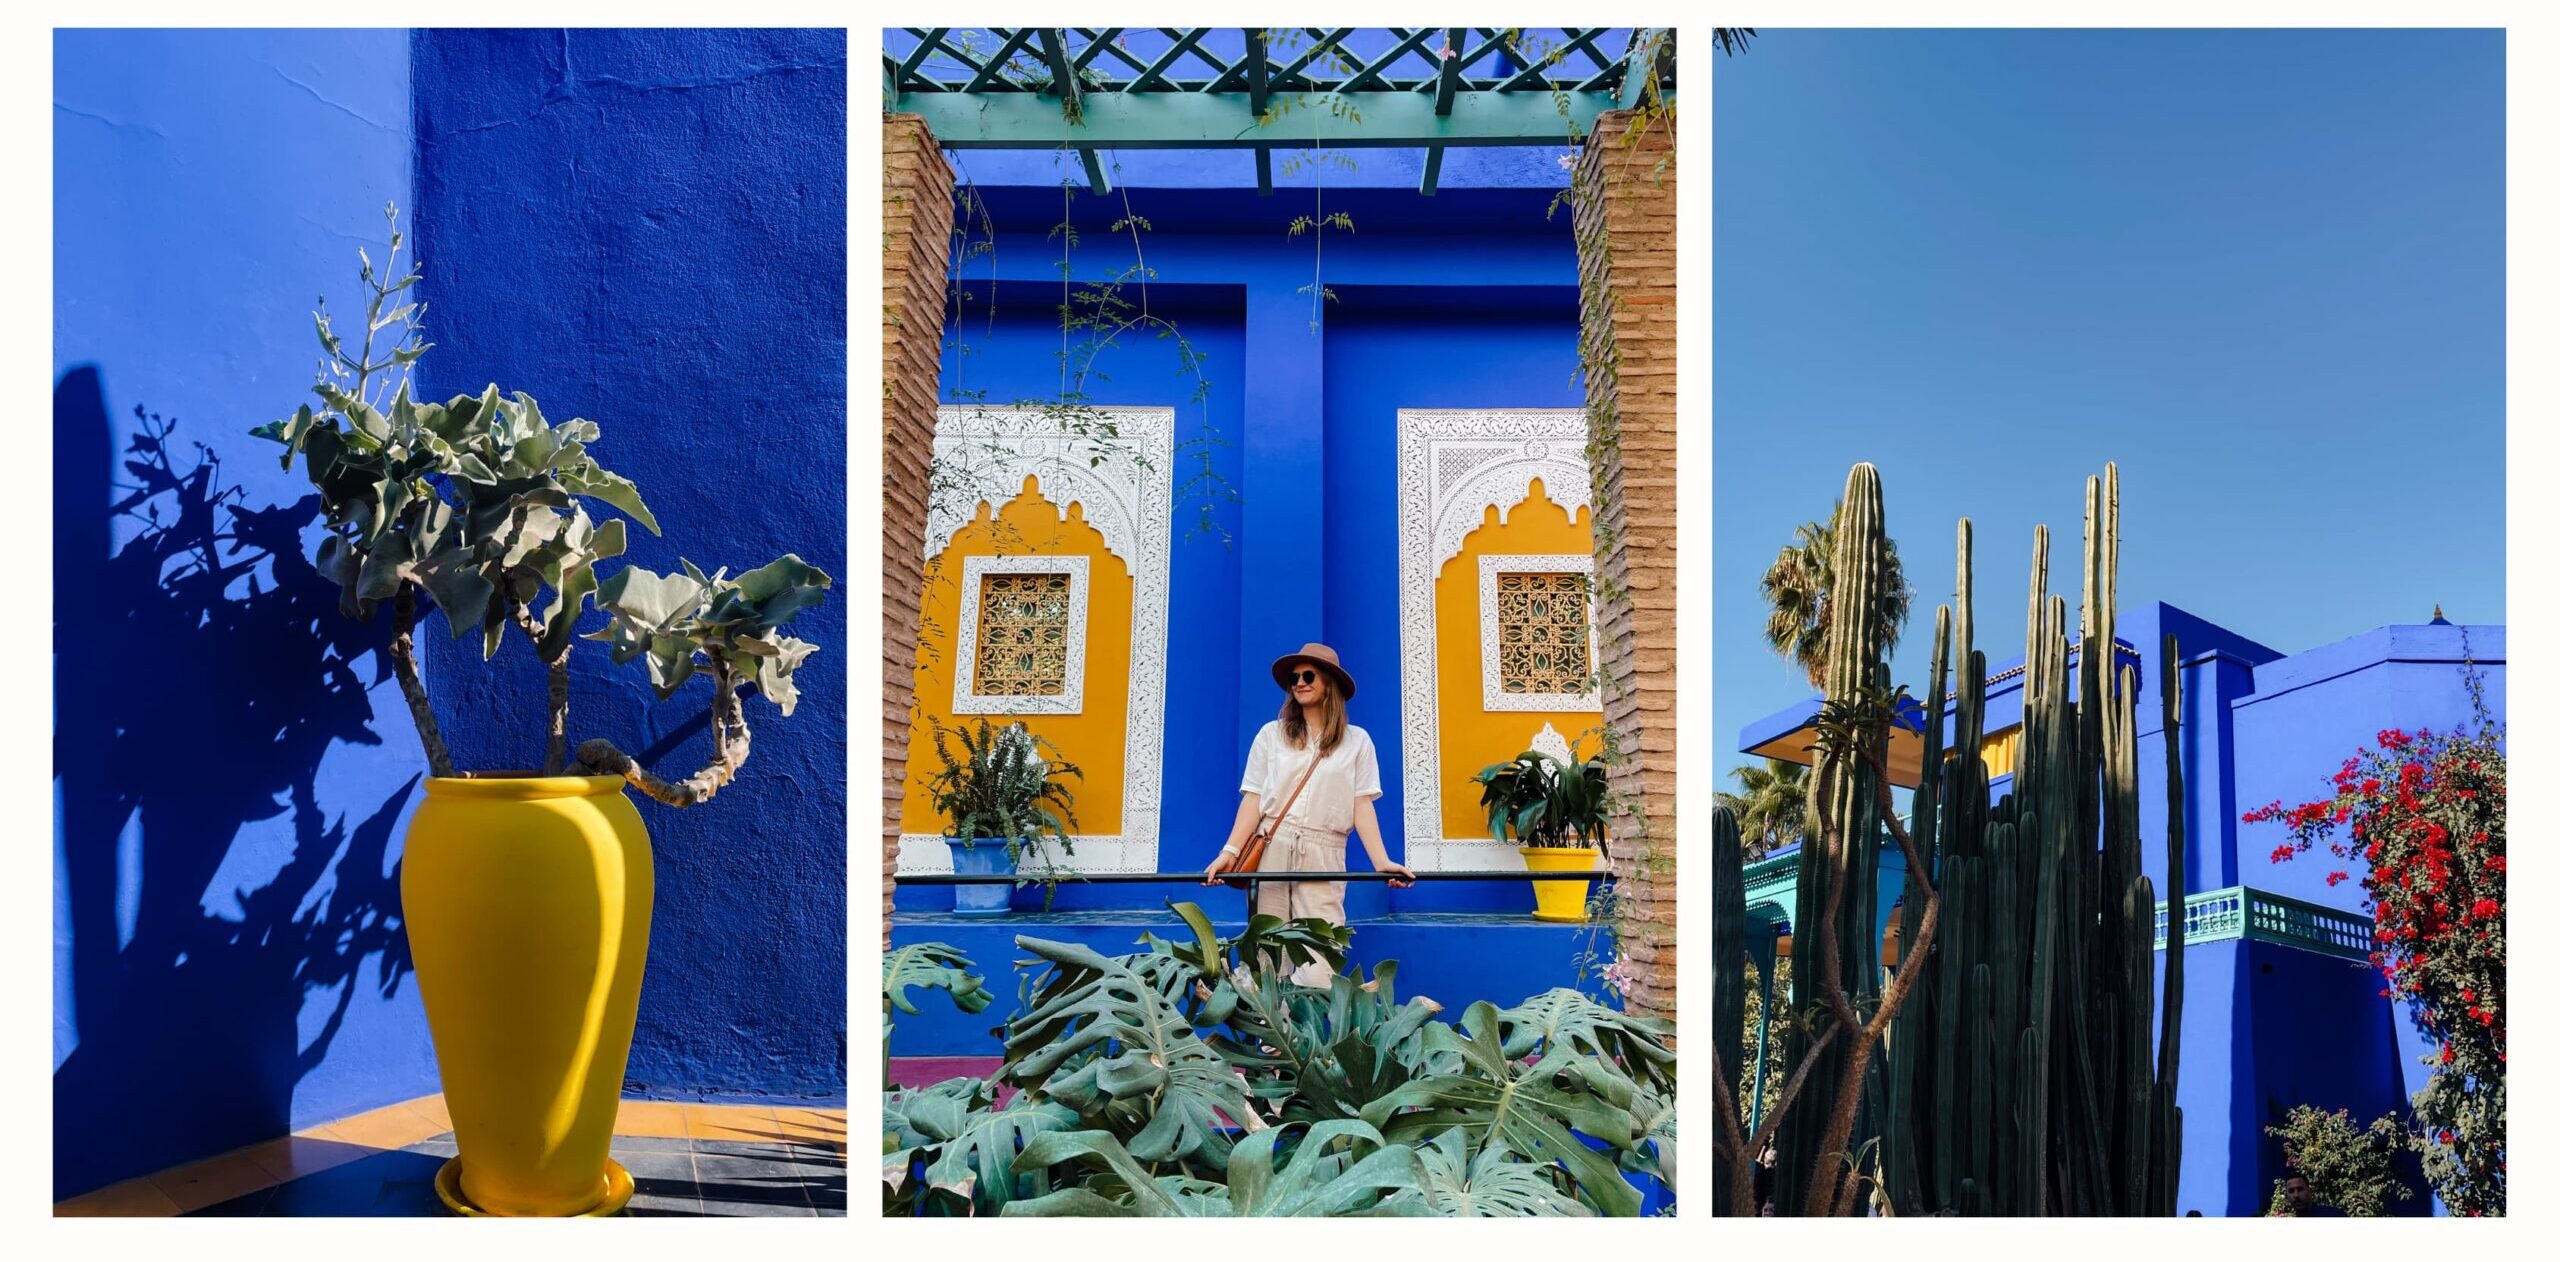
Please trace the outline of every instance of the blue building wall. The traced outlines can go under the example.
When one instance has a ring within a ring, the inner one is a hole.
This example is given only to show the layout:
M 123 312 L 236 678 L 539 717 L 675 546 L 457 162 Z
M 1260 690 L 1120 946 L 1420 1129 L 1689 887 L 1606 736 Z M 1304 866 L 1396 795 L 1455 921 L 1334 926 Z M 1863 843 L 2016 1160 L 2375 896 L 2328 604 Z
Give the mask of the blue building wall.
M 418 32 L 413 44 L 418 223 L 433 351 L 421 364 L 431 394 L 475 391 L 491 380 L 536 395 L 551 416 L 586 416 L 602 426 L 599 459 L 638 484 L 667 535 L 634 531 L 628 561 L 665 573 L 682 558 L 735 571 L 792 551 L 842 579 L 845 566 L 846 45 L 842 31 L 555 30 Z M 657 853 L 657 915 L 628 1087 L 637 1094 L 841 1098 L 845 1057 L 845 670 L 860 659 L 838 597 L 802 614 L 791 630 L 822 648 L 798 674 L 800 703 L 792 719 L 750 696 L 753 754 L 738 780 L 707 805 L 681 812 L 641 802 Z M 539 765 L 543 679 L 519 638 L 484 675 L 477 647 L 428 633 L 428 678 L 458 765 L 485 769 Z M 636 666 L 616 669 L 591 645 L 572 655 L 573 735 L 607 735 L 662 773 L 691 774 L 707 754 L 707 683 L 660 704 Z
M 1055 185 L 985 183 L 990 165 L 1018 180 L 1052 180 L 1041 155 L 981 152 L 956 155 L 995 248 L 959 264 L 966 319 L 945 334 L 944 398 L 997 405 L 1057 396 L 1059 249 L 1051 225 L 1076 224 L 1075 277 L 1105 278 L 1136 262 L 1129 237 L 1111 224 L 1132 212 L 1153 226 L 1141 237 L 1152 302 L 1168 308 L 1207 358 L 1208 400 L 1197 404 L 1168 344 L 1140 338 L 1106 352 L 1085 392 L 1099 405 L 1174 405 L 1178 443 L 1198 443 L 1240 502 L 1210 505 L 1218 531 L 1193 531 L 1203 499 L 1177 504 L 1160 870 L 1200 870 L 1214 856 L 1235 813 L 1236 785 L 1252 736 L 1280 704 L 1267 665 L 1311 639 L 1335 646 L 1361 684 L 1350 715 L 1376 739 L 1384 788 L 1379 817 L 1389 854 L 1403 857 L 1395 458 L 1399 407 L 1579 407 L 1576 270 L 1567 212 L 1547 213 L 1565 173 L 1529 173 L 1548 187 L 1448 189 L 1428 200 L 1402 188 L 1326 192 L 1322 210 L 1350 212 L 1357 230 L 1325 235 L 1321 282 L 1338 297 L 1319 318 L 1303 289 L 1317 278 L 1314 240 L 1286 234 L 1290 219 L 1318 211 L 1313 190 L 1285 188 L 1265 198 L 1246 188 L 1138 188 L 1069 198 Z M 1347 909 L 1355 922 L 1390 911 L 1527 910 L 1531 894 L 1519 886 L 1436 884 L 1396 893 L 1371 883 L 1352 886 Z M 1162 907 L 1166 886 L 1066 887 L 1057 894 L 1059 909 Z M 947 891 L 920 887 L 899 892 L 901 909 L 949 908 Z M 1241 909 L 1241 896 L 1209 891 L 1203 906 Z M 1202 467 L 1182 453 L 1173 479 L 1179 487 Z M 1370 867 L 1355 841 L 1349 866 Z
M 406 31 L 115 31 L 58 31 L 54 62 L 55 684 L 54 1196 L 58 1197 L 437 1089 L 401 925 L 395 865 L 422 764 L 416 734 L 380 654 L 381 629 L 339 617 L 334 587 L 311 569 L 318 505 L 302 472 L 279 469 L 274 445 L 246 433 L 305 400 L 317 354 L 309 316 L 313 295 L 352 287 L 357 245 L 382 241 L 384 203 L 410 200 L 409 42 Z M 177 420 L 163 473 L 137 406 Z

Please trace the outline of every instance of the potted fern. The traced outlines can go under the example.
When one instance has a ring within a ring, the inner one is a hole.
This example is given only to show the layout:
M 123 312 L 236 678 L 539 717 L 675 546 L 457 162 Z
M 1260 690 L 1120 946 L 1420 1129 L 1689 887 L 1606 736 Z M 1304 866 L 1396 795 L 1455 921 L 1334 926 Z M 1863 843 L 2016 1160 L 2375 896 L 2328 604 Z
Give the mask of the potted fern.
M 585 419 L 551 422 L 531 396 L 488 388 L 435 403 L 413 395 L 410 371 L 425 352 L 415 269 L 402 274 L 396 208 L 388 208 L 390 248 L 380 267 L 359 251 L 366 305 L 361 334 L 340 335 L 325 306 L 314 314 L 322 357 L 315 402 L 253 432 L 283 445 L 285 468 L 302 458 L 328 525 L 316 566 L 341 588 L 341 613 L 364 620 L 389 611 L 387 657 L 414 720 L 430 775 L 406 836 L 400 879 L 411 952 L 460 1153 L 439 1172 L 437 1191 L 456 1212 L 512 1216 L 608 1214 L 629 1200 L 633 1180 L 607 1153 L 634 1027 L 655 896 L 647 830 L 625 786 L 672 807 L 700 805 L 733 780 L 749 754 L 746 690 L 790 714 L 797 700 L 794 675 L 816 649 L 781 629 L 832 585 L 828 574 L 790 554 L 736 576 L 691 565 L 672 575 L 606 564 L 624 552 L 629 522 L 656 535 L 659 526 L 634 485 L 597 461 L 600 426 Z M 477 634 L 487 659 L 520 634 L 548 674 L 545 755 L 538 770 L 455 768 L 416 662 L 413 634 L 430 607 L 452 635 Z M 709 682 L 711 756 L 699 771 L 674 782 L 656 776 L 602 736 L 571 748 L 569 656 L 580 639 L 604 641 L 616 666 L 640 662 L 661 701 L 699 675 Z
M 1530 871 L 1589 871 L 1606 855 L 1608 800 L 1604 763 L 1580 758 L 1575 750 L 1567 762 L 1540 751 L 1528 750 L 1510 760 L 1486 766 L 1474 779 L 1484 790 L 1481 802 L 1494 840 L 1517 840 Z M 1588 881 L 1533 881 L 1537 907 L 1534 916 L 1542 920 L 1578 923 L 1587 919 Z
M 1034 850 L 1041 882 L 1050 896 L 1064 873 L 1055 858 L 1073 854 L 1073 796 L 1059 777 L 1082 778 L 1080 769 L 1060 758 L 1043 758 L 1042 750 L 1056 756 L 1056 747 L 1017 721 L 999 729 L 982 717 L 972 727 L 948 728 L 934 722 L 934 747 L 941 766 L 926 785 L 934 810 L 947 821 L 944 831 L 955 873 L 969 876 L 1021 872 L 1025 852 L 1044 839 L 1050 846 Z M 1010 911 L 1010 892 L 1007 886 L 990 883 L 955 886 L 955 912 L 962 916 L 995 917 Z

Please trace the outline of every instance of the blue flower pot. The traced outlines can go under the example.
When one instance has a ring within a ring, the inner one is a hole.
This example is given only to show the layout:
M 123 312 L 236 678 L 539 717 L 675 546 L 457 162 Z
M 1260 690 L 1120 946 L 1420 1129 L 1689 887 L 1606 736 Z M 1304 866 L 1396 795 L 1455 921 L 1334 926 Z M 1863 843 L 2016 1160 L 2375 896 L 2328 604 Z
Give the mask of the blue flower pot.
M 1015 870 L 1012 858 L 1002 840 L 981 840 L 972 847 L 948 841 L 954 873 L 964 875 L 1010 874 Z M 1006 883 L 954 885 L 954 913 L 961 916 L 989 918 L 1007 916 L 1010 910 L 1012 887 Z

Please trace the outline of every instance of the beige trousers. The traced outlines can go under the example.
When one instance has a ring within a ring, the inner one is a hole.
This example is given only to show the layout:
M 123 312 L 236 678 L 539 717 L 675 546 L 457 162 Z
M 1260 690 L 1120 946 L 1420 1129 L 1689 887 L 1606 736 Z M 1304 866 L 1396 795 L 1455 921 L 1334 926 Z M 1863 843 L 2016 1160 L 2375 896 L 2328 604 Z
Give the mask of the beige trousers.
M 1260 868 L 1265 871 L 1340 871 L 1345 869 L 1347 838 L 1341 834 L 1329 835 L 1294 822 L 1279 824 L 1266 848 Z M 1317 918 L 1339 926 L 1345 922 L 1345 882 L 1265 882 L 1258 887 L 1253 913 L 1288 919 Z M 1334 970 L 1319 962 L 1298 966 L 1289 977 L 1300 985 L 1329 986 Z

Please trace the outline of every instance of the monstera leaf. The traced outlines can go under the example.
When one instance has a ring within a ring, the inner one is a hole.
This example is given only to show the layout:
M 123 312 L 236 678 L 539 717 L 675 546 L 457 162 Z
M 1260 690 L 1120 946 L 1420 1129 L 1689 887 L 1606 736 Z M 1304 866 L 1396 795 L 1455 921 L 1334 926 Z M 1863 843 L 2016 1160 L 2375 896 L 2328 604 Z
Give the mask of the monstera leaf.
M 1394 1141 L 1426 1142 L 1448 1129 L 1466 1129 L 1479 1150 L 1500 1146 L 1522 1162 L 1560 1164 L 1585 1198 L 1605 1214 L 1630 1217 L 1640 1211 L 1641 1198 L 1608 1157 L 1581 1142 L 1584 1134 L 1620 1150 L 1631 1146 L 1634 1083 L 1609 1063 L 1597 1058 L 1562 1055 L 1542 1058 L 1533 1065 L 1515 1065 L 1504 1056 L 1497 1011 L 1489 1002 L 1470 1005 L 1463 1019 L 1467 1034 L 1436 1024 L 1424 1032 L 1432 1053 L 1449 1052 L 1451 1069 L 1416 1079 L 1363 1109 L 1362 1117 Z
M 1024 1147 L 1015 1169 L 1048 1168 L 1079 1160 L 1097 1161 L 1128 1194 L 1116 1201 L 1089 1187 L 1075 1187 L 1008 1207 L 1011 1216 L 1286 1217 L 1427 1216 L 1432 1212 L 1410 1193 L 1425 1177 L 1421 1164 L 1410 1147 L 1386 1144 L 1375 1129 L 1354 1120 L 1313 1124 L 1282 1161 L 1279 1149 L 1295 1126 L 1262 1130 L 1237 1143 L 1223 1186 L 1177 1176 L 1153 1176 L 1111 1136 L 1094 1132 L 1043 1135 Z
M 1042 1135 L 1077 1128 L 1081 1121 L 1072 1110 L 1053 1102 L 1037 1100 L 1028 1093 L 1018 1093 L 1002 1109 L 982 1109 L 968 1113 L 958 1127 L 927 1151 L 924 1175 L 928 1189 L 968 1202 L 978 1216 L 1001 1214 L 1015 1199 L 1046 1196 L 1054 1189 L 1046 1167 L 1016 1168 L 1019 1151 Z
M 1560 1188 L 1550 1165 L 1521 1162 L 1498 1144 L 1479 1152 L 1473 1141 L 1473 1133 L 1464 1129 L 1445 1130 L 1417 1152 L 1424 1174 L 1416 1196 L 1436 1216 L 1459 1218 L 1592 1217 L 1593 1210 Z
M 969 1113 L 994 1101 L 997 1093 L 996 1085 L 981 1079 L 961 1077 L 920 1088 L 883 1093 L 884 1153 L 916 1149 L 939 1143 L 960 1132 Z
M 1671 1092 L 1650 1086 L 1642 1087 L 1631 1110 L 1635 1144 L 1621 1155 L 1621 1169 L 1651 1175 L 1667 1189 L 1676 1191 L 1676 1106 Z
M 1071 1108 L 1089 1124 L 1123 1138 L 1130 1153 L 1147 1163 L 1178 1162 L 1211 1170 L 1224 1169 L 1229 1141 L 1222 1126 L 1260 1127 L 1242 1078 L 1197 1036 L 1188 1020 L 1143 977 L 1124 964 L 1080 945 L 1021 938 L 1018 945 L 1051 964 L 1051 975 L 1026 1012 L 1007 1026 L 1005 1078 Z
M 1053 1183 L 1067 1183 L 1074 1175 L 1055 1170 L 1074 1162 L 1100 1166 L 1102 1177 L 1092 1180 L 1096 1186 L 1125 1188 L 1118 1200 L 1086 1185 L 1066 1186 L 1040 1197 L 1013 1201 L 1000 1212 L 1007 1217 L 1234 1217 L 1234 1208 L 1226 1185 L 1182 1175 L 1151 1174 L 1112 1133 L 1091 1130 L 1042 1134 L 1026 1144 L 1014 1162 L 1016 1172 L 1046 1171 Z
M 1382 961 L 1374 978 L 1364 980 L 1359 971 L 1336 976 L 1327 991 L 1293 990 L 1290 1001 L 1291 1041 L 1311 1049 L 1309 1069 L 1298 1077 L 1295 1094 L 1283 1104 L 1282 1117 L 1290 1121 L 1357 1117 L 1371 1104 L 1395 1092 L 1429 1067 L 1431 1056 L 1426 1032 L 1436 1026 L 1441 1005 L 1423 996 L 1398 1003 L 1394 992 L 1395 961 Z
M 1564 1056 L 1592 1057 L 1607 1061 L 1640 1084 L 1669 1088 L 1675 1077 L 1676 1056 L 1663 1040 L 1670 1035 L 1669 1023 L 1654 1019 L 1633 1017 L 1599 1003 L 1574 989 L 1557 987 L 1498 1013 L 1503 1055 L 1514 1061 L 1533 1056 L 1543 1059 Z
M 983 1011 L 992 1003 L 993 995 L 978 976 L 967 971 L 974 962 L 957 948 L 941 943 L 920 943 L 897 949 L 884 957 L 882 988 L 885 1005 L 912 1016 L 922 1011 L 907 997 L 909 989 L 920 988 L 944 990 L 963 1012 L 973 1014 Z

